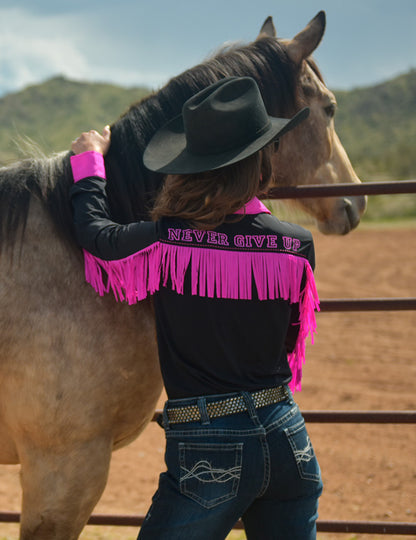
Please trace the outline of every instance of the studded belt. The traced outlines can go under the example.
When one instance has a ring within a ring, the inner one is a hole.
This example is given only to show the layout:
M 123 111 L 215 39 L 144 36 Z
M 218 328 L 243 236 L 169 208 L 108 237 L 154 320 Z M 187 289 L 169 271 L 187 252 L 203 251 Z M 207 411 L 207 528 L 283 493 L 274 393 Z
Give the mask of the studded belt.
M 215 418 L 230 415 L 236 413 L 247 411 L 247 405 L 242 395 L 235 396 L 212 402 L 206 404 L 207 413 L 210 418 Z M 288 396 L 285 385 L 253 392 L 251 394 L 255 407 L 259 408 L 285 400 Z M 201 414 L 198 405 L 194 404 L 189 406 L 168 408 L 166 412 L 168 417 L 169 423 L 184 423 L 201 420 Z

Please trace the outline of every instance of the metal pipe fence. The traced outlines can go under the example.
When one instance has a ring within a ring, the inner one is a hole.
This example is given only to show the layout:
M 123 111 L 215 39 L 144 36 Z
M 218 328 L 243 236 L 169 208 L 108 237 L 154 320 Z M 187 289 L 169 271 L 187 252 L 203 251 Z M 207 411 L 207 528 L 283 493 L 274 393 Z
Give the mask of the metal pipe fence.
M 267 199 L 285 199 L 300 198 L 333 197 L 350 195 L 353 196 L 366 195 L 407 194 L 416 193 L 416 180 L 402 180 L 404 181 L 386 182 L 368 182 L 360 184 L 347 183 L 343 183 L 331 185 L 313 185 L 291 186 L 277 187 L 270 190 L 267 195 Z
M 343 195 L 370 195 L 416 193 L 416 180 L 411 180 L 391 182 L 370 182 L 362 184 L 317 185 L 273 188 L 268 195 L 268 199 L 279 199 L 321 197 L 335 197 Z M 339 423 L 384 424 L 388 423 L 401 424 L 416 424 L 416 411 L 301 411 L 307 423 Z M 325 520 L 317 520 L 317 530 L 321 532 L 393 535 L 416 535 L 416 523 L 395 522 L 357 521 Z M 321 312 L 374 311 L 399 311 L 416 310 L 416 298 L 359 298 L 355 299 L 325 299 L 320 301 Z M 106 525 L 139 527 L 143 522 L 145 515 L 107 515 L 93 514 L 88 521 L 87 525 Z M 0 522 L 17 523 L 20 519 L 20 514 L 15 512 L 0 512 Z M 235 525 L 234 529 L 242 529 L 243 525 L 240 519 Z M 155 411 L 152 421 L 157 419 L 162 411 Z
M 317 520 L 317 532 L 352 533 L 382 534 L 407 535 L 416 535 L 416 523 L 390 522 L 349 521 L 348 521 Z M 145 517 L 144 515 L 124 515 L 96 514 L 89 518 L 87 525 L 114 526 L 139 527 L 142 525 Z M 0 522 L 9 523 L 18 523 L 20 519 L 20 514 L 12 512 L 0 512 Z M 240 520 L 235 524 L 234 529 L 243 529 L 243 522 Z
M 321 312 L 336 312 L 367 311 L 403 311 L 416 310 L 416 298 L 362 298 L 358 299 L 329 299 L 321 300 L 320 305 Z

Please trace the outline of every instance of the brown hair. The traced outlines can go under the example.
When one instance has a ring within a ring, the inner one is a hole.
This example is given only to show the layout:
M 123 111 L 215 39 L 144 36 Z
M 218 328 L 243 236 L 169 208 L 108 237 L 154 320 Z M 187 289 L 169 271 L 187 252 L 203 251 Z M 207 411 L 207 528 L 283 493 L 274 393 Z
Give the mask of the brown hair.
M 213 229 L 225 222 L 227 216 L 241 208 L 254 197 L 262 193 L 266 193 L 272 178 L 272 165 L 271 161 L 273 150 L 272 144 L 253 155 L 237 163 L 215 170 L 196 174 L 176 175 L 170 175 L 166 177 L 164 184 L 156 200 L 152 213 L 152 219 L 157 220 L 163 217 L 177 217 L 189 221 L 191 225 L 199 229 Z

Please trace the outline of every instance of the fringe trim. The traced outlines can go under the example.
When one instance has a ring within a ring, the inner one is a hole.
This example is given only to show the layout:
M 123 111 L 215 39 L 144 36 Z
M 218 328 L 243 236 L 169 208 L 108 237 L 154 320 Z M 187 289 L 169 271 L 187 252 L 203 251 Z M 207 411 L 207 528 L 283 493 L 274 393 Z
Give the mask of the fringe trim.
M 288 362 L 292 372 L 292 379 L 289 385 L 292 391 L 301 391 L 302 368 L 305 361 L 306 339 L 310 334 L 311 343 L 314 344 L 314 335 L 316 332 L 316 324 L 315 311 L 320 311 L 319 303 L 319 299 L 312 270 L 308 261 L 305 261 L 306 279 L 306 283 L 304 289 L 302 290 L 299 305 L 299 320 L 300 328 L 295 347 L 292 353 L 288 354 Z
M 305 360 L 305 342 L 309 333 L 313 344 L 313 335 L 316 331 L 315 310 L 319 311 L 319 300 L 312 270 L 306 259 L 288 253 L 225 251 L 206 248 L 185 247 L 161 242 L 157 242 L 125 259 L 107 261 L 101 260 L 84 250 L 86 279 L 101 297 L 111 290 L 118 301 L 125 301 L 131 305 L 158 291 L 161 285 L 170 287 L 178 293 L 183 295 L 186 270 L 191 266 L 191 291 L 193 295 L 233 299 L 252 299 L 252 281 L 256 286 L 258 298 L 262 300 L 279 298 L 294 303 L 299 303 L 300 325 L 298 338 L 293 352 L 287 356 L 293 377 L 289 386 L 293 390 L 301 390 L 302 367 Z M 306 276 L 306 283 L 302 291 L 300 289 L 304 272 Z

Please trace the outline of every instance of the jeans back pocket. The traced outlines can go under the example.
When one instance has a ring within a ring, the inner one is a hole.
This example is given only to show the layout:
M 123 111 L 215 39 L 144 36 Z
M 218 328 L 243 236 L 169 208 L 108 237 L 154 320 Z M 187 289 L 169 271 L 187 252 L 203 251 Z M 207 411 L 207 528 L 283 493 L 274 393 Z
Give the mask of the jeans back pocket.
M 206 508 L 210 508 L 231 499 L 237 495 L 241 475 L 243 443 L 224 444 L 192 443 L 179 443 L 180 483 L 180 491 Z
M 301 478 L 318 482 L 320 481 L 321 477 L 319 465 L 316 457 L 308 434 L 306 428 L 303 418 L 300 422 L 284 429 L 286 435 L 290 445 Z

